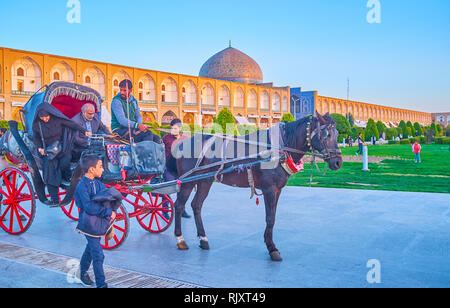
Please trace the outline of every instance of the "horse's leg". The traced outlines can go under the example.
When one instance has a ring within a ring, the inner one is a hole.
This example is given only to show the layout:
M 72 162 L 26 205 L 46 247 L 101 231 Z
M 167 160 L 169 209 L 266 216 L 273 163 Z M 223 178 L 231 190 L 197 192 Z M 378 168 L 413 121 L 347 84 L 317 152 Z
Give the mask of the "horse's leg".
M 174 206 L 175 208 L 175 235 L 177 239 L 177 245 L 178 249 L 183 250 L 187 250 L 189 248 L 184 239 L 182 235 L 181 224 L 182 213 L 184 213 L 185 205 L 194 187 L 194 184 L 183 184 L 180 191 L 177 195 L 177 199 Z
M 265 204 L 266 214 L 266 229 L 264 235 L 264 239 L 272 261 L 283 261 L 278 250 L 273 241 L 273 230 L 275 223 L 276 211 L 279 197 L 281 192 L 278 188 L 273 187 L 269 189 L 264 191 L 263 190 Z
M 201 216 L 201 212 L 203 204 L 208 195 L 212 185 L 212 180 L 207 182 L 202 182 L 197 185 L 197 191 L 195 195 L 191 205 L 193 210 L 198 236 L 200 240 L 200 248 L 206 250 L 210 250 L 209 244 L 204 228 Z

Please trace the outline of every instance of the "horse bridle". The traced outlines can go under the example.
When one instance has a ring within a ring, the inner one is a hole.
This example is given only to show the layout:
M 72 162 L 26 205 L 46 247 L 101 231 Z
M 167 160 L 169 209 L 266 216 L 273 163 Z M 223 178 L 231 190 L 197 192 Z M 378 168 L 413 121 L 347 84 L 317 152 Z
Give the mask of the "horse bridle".
M 330 150 L 326 147 L 325 142 L 328 138 L 330 133 L 329 134 L 330 129 L 336 130 L 336 124 L 328 124 L 320 125 L 319 119 L 317 119 L 317 124 L 314 130 L 311 132 L 311 121 L 308 122 L 307 133 L 307 140 L 309 149 L 313 156 L 319 157 L 326 161 L 328 161 L 334 158 L 339 158 L 341 155 L 340 151 L 336 150 Z M 322 150 L 320 151 L 312 147 L 312 139 L 317 136 L 320 144 L 322 146 Z M 312 116 L 311 119 L 312 121 Z

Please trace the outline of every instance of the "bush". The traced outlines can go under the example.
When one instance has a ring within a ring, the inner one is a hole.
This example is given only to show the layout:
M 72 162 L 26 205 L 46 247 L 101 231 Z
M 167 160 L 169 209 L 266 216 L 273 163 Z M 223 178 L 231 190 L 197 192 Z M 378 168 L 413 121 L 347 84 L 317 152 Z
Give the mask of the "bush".
M 363 139 L 364 141 L 364 129 L 360 127 L 355 127 L 354 125 L 351 130 L 351 134 L 350 134 L 353 139 L 356 140 L 358 139 L 360 133 L 362 133 L 363 135 Z
M 151 127 L 160 128 L 160 126 L 156 123 L 148 122 L 150 123 L 143 123 L 146 125 Z M 151 132 L 154 134 L 159 135 L 157 136 L 161 137 L 161 132 L 157 130 L 150 128 Z
M 450 137 L 450 124 L 448 127 L 447 125 L 446 132 L 446 137 Z
M 414 125 L 413 125 L 416 131 L 416 133 L 417 131 L 419 136 L 425 135 L 424 134 L 422 128 L 418 122 L 415 122 Z
M 377 141 L 379 139 L 379 135 L 378 130 L 375 123 L 373 119 L 369 119 L 365 130 L 365 141 L 370 141 L 371 139 L 371 137 L 375 137 Z
M 231 111 L 226 107 L 225 106 L 219 113 L 215 122 L 215 123 L 219 124 L 222 128 L 222 132 L 226 134 L 235 134 L 236 132 L 236 121 Z M 232 124 L 232 129 L 230 132 L 230 124 Z
M 426 138 L 425 137 L 414 137 L 409 139 L 411 143 L 414 143 L 416 141 L 419 143 L 425 143 L 426 141 Z M 422 142 L 422 138 L 425 140 L 424 142 Z
M 435 143 L 438 144 L 450 144 L 450 137 L 436 137 L 435 139 Z
M 10 128 L 8 124 L 8 121 L 3 121 L 5 120 L 1 121 L 0 122 L 0 128 L 7 128 L 5 129 L 10 130 Z M 23 130 L 24 129 L 22 123 L 18 122 L 18 128 L 19 130 Z
M 343 142 L 344 139 L 347 139 L 348 135 L 344 134 L 339 134 L 338 137 L 337 142 L 339 143 Z
M 258 130 L 259 129 L 255 126 L 257 125 L 237 125 L 237 129 L 239 133 L 240 137 L 241 136 L 247 135 L 254 132 Z
M 379 121 L 377 121 L 376 124 L 378 130 L 379 136 L 380 138 L 384 132 L 385 134 L 387 129 L 387 128 L 383 122 Z
M 386 140 L 392 140 L 393 138 L 397 138 L 399 134 L 398 135 L 398 130 L 395 128 L 386 128 L 385 132 L 386 134 Z
M 281 121 L 282 122 L 294 122 L 295 120 L 294 116 L 290 113 L 287 113 L 283 115 Z
M 437 124 L 436 127 L 437 134 L 438 136 L 442 136 L 443 134 L 443 130 L 440 124 Z
M 410 140 L 408 139 L 402 139 L 402 141 L 401 139 L 399 143 L 402 144 L 410 144 Z
M 400 142 L 396 140 L 388 140 L 388 143 L 389 145 L 400 144 Z
M 402 139 L 408 138 L 408 134 L 410 133 L 406 124 L 404 120 L 402 120 L 399 124 L 398 128 L 400 129 L 400 134 L 402 135 Z
M 335 122 L 336 124 L 336 129 L 338 130 L 339 134 L 346 135 L 346 138 L 352 132 L 350 124 L 346 117 L 342 116 L 344 115 L 333 113 L 335 114 L 331 114 L 331 116 Z

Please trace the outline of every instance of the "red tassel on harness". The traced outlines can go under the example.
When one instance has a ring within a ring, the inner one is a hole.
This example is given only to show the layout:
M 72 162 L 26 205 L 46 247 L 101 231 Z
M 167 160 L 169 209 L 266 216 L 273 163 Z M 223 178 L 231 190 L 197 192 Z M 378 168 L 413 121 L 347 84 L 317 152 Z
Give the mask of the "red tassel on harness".
M 256 198 L 256 205 L 259 206 L 259 198 Z

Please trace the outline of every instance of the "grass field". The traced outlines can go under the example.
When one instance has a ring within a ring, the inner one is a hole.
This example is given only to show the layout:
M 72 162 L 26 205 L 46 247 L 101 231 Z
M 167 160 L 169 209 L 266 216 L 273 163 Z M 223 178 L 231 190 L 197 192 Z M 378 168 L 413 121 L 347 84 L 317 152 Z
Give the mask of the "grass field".
M 431 192 L 436 193 L 450 193 L 450 151 L 448 145 L 422 145 L 422 163 L 417 165 L 414 161 L 414 157 L 410 145 L 382 145 L 378 146 L 369 146 L 369 156 L 388 157 L 394 157 L 400 159 L 387 159 L 377 164 L 369 164 L 370 173 L 362 171 L 362 163 L 350 162 L 345 162 L 342 168 L 337 171 L 328 170 L 326 175 L 318 173 L 314 166 L 313 175 L 312 187 L 323 187 L 380 190 L 397 191 Z M 288 183 L 289 186 L 309 186 L 310 178 L 310 164 L 305 164 L 305 171 L 296 175 L 292 176 Z M 342 149 L 343 155 L 354 156 L 357 149 L 357 147 Z M 324 167 L 322 162 L 319 166 L 323 173 Z

